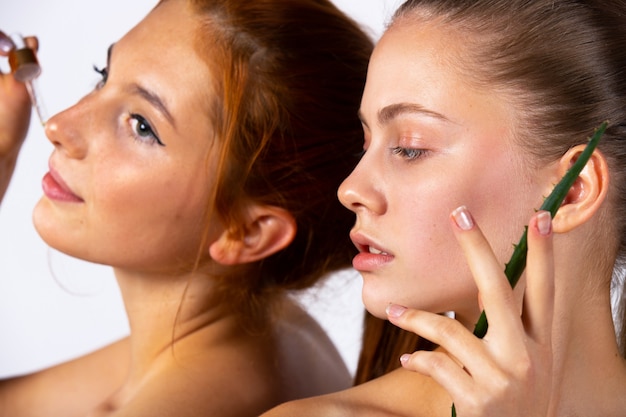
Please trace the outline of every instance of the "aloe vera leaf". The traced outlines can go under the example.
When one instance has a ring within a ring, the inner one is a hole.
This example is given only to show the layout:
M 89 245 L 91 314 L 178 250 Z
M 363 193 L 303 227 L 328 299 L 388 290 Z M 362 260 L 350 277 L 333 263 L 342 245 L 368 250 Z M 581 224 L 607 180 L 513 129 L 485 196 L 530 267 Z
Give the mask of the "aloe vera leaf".
M 594 151 L 601 137 L 608 126 L 608 122 L 603 122 L 597 129 L 580 156 L 563 177 L 550 194 L 544 201 L 539 210 L 549 211 L 552 217 L 554 217 L 562 203 L 569 190 Z M 525 268 L 527 255 L 527 226 L 525 229 L 518 243 L 515 247 L 512 255 L 509 261 L 505 266 L 505 274 L 512 287 L 515 287 Z M 481 338 L 486 334 L 488 327 L 487 319 L 484 310 L 474 328 L 474 335 Z
M 580 156 L 555 187 L 551 193 L 544 201 L 540 209 L 551 212 L 551 217 L 554 217 L 562 203 L 569 190 L 591 156 L 609 123 L 605 121 L 597 128 Z M 518 243 L 515 247 L 512 255 L 509 261 L 505 266 L 505 274 L 511 286 L 515 287 L 525 268 L 527 256 L 527 226 L 525 229 Z M 473 334 L 479 338 L 483 338 L 487 332 L 488 324 L 485 312 L 483 310 L 475 326 Z M 455 405 L 453 403 L 451 413 L 452 417 L 457 417 Z

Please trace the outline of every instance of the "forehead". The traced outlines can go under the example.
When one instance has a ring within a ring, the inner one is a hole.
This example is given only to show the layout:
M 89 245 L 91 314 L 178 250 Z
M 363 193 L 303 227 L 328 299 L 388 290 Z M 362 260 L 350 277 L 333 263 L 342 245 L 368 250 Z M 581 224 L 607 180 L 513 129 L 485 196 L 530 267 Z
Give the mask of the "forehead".
M 189 3 L 184 0 L 169 0 L 159 4 L 141 21 L 122 38 L 119 43 L 131 43 L 147 52 L 156 59 L 160 56 L 170 57 L 179 56 L 178 63 L 184 65 L 185 61 L 182 57 L 181 52 L 192 53 L 196 55 L 195 46 L 199 28 L 199 18 L 193 11 Z
M 399 106 L 423 109 L 422 113 L 435 113 L 449 122 L 447 126 L 455 126 L 465 132 L 496 132 L 503 137 L 514 137 L 512 133 L 517 131 L 520 114 L 508 95 L 492 86 L 478 87 L 469 71 L 471 67 L 467 52 L 462 49 L 467 45 L 458 35 L 447 30 L 445 25 L 429 22 L 421 24 L 411 22 L 394 26 L 381 38 L 372 55 L 360 112 L 366 124 L 370 130 L 383 125 L 385 110 Z
M 456 51 L 457 47 L 454 38 L 448 35 L 440 28 L 431 24 L 410 23 L 395 25 L 386 32 L 376 46 L 371 58 L 367 80 L 366 99 L 368 91 L 376 90 L 376 94 L 372 98 L 381 98 L 381 92 L 386 96 L 394 96 L 393 101 L 405 101 L 416 93 L 425 98 L 439 96 L 448 90 L 467 83 L 456 68 L 459 61 Z
M 211 93 L 211 80 L 208 67 L 200 56 L 197 48 L 200 31 L 200 20 L 186 0 L 170 0 L 161 3 L 154 9 L 137 25 L 115 44 L 111 58 L 112 75 L 121 74 L 128 82 L 135 81 L 147 83 L 175 107 L 191 101 L 193 106 L 206 105 Z
M 380 108 L 400 103 L 416 103 L 423 107 L 447 115 L 452 120 L 462 111 L 479 107 L 484 109 L 489 103 L 499 107 L 508 99 L 494 89 L 478 87 L 470 71 L 472 67 L 467 46 L 458 32 L 451 31 L 449 27 L 438 22 L 414 21 L 403 20 L 389 29 L 380 40 L 372 54 L 362 104 L 362 111 L 374 115 Z

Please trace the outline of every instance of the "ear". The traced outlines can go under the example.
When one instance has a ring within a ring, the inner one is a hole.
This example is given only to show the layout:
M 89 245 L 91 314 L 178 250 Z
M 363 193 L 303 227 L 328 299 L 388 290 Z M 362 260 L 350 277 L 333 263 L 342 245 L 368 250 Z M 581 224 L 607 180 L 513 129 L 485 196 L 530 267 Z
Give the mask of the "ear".
M 274 206 L 266 206 L 253 204 L 247 209 L 246 222 L 242 227 L 243 233 L 235 233 L 231 230 L 224 230 L 217 240 L 212 243 L 209 248 L 209 253 L 214 260 L 224 265 L 233 265 L 253 262 L 267 257 L 287 247 L 294 239 L 297 229 L 296 221 L 287 210 Z
M 570 231 L 589 220 L 598 210 L 608 193 L 609 179 L 608 165 L 604 156 L 596 149 L 592 155 L 569 191 L 553 220 L 553 229 L 555 233 L 565 233 Z M 558 165 L 559 174 L 561 178 L 580 155 L 586 145 L 579 145 L 569 150 L 561 159 Z

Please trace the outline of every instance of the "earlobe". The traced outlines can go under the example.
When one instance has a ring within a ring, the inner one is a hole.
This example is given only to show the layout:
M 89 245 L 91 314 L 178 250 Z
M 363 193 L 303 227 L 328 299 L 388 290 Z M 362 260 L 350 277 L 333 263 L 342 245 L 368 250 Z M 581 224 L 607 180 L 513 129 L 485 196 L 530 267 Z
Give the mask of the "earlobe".
M 592 155 L 566 196 L 553 221 L 553 228 L 555 233 L 566 233 L 586 222 L 596 213 L 606 197 L 608 191 L 609 177 L 608 165 L 604 156 L 597 149 Z M 585 146 L 579 145 L 569 150 L 561 159 L 559 163 L 559 173 L 561 178 L 581 154 Z
M 243 228 L 243 233 L 236 234 L 229 230 L 224 230 L 218 239 L 210 245 L 209 250 L 211 257 L 216 261 L 224 265 L 233 265 L 254 262 L 267 257 L 287 247 L 294 239 L 297 228 L 295 220 L 287 210 L 274 206 L 254 205 L 248 208 L 246 216 L 247 220 Z
M 229 230 L 224 230 L 220 235 L 218 239 L 209 246 L 209 254 L 213 260 L 223 265 L 234 265 L 240 262 L 237 261 L 242 247 L 242 240 L 236 237 L 233 231 Z

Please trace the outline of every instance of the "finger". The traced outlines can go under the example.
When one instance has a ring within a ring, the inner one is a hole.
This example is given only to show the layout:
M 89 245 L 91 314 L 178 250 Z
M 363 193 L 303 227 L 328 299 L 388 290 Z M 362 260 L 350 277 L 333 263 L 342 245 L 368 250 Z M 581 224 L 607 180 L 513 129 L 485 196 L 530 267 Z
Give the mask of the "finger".
M 21 43 L 16 45 L 16 39 L 14 36 L 13 38 L 0 31 L 0 56 L 8 56 L 16 48 L 26 47 L 33 50 L 33 51 L 37 51 L 39 46 L 38 37 L 32 36 L 20 39 L 25 43 L 21 44 Z M 0 70 L 0 76 L 6 75 Z
M 489 356 L 485 354 L 485 348 L 481 340 L 476 337 L 458 321 L 444 316 L 424 311 L 411 309 L 391 304 L 387 308 L 387 315 L 390 322 L 403 329 L 414 333 L 429 340 L 445 349 L 460 368 L 465 368 L 472 374 L 476 371 L 490 370 L 494 366 Z
M 0 31 L 0 55 L 4 56 L 8 56 L 11 51 L 17 47 L 11 37 L 4 33 L 5 32 Z M 23 37 L 24 43 L 27 47 L 36 51 L 38 50 L 39 46 L 38 38 L 34 36 L 29 36 L 24 38 Z
M 15 46 L 12 40 L 4 32 L 0 31 L 0 55 L 4 56 L 8 56 L 9 52 L 13 49 L 15 48 Z
M 24 43 L 25 41 L 26 46 L 34 50 L 34 51 L 38 51 L 39 45 L 38 38 L 34 36 L 29 36 L 24 38 Z
M 498 327 L 507 333 L 521 331 L 521 324 L 519 320 L 519 308 L 512 289 L 504 273 L 504 268 L 493 252 L 489 244 L 466 207 L 462 206 L 452 212 L 451 217 L 455 234 L 464 254 L 479 291 L 481 301 L 491 326 Z
M 473 378 L 446 353 L 441 351 L 417 351 L 411 354 L 405 354 L 401 356 L 400 361 L 404 369 L 423 374 L 432 378 L 445 389 L 452 398 L 462 398 L 474 389 Z
M 524 299 L 523 319 L 524 325 L 529 336 L 538 342 L 544 344 L 550 344 L 551 339 L 554 303 L 554 269 L 551 220 L 550 212 L 541 211 L 535 214 L 529 223 L 528 232 L 528 253 L 526 271 L 526 287 Z

